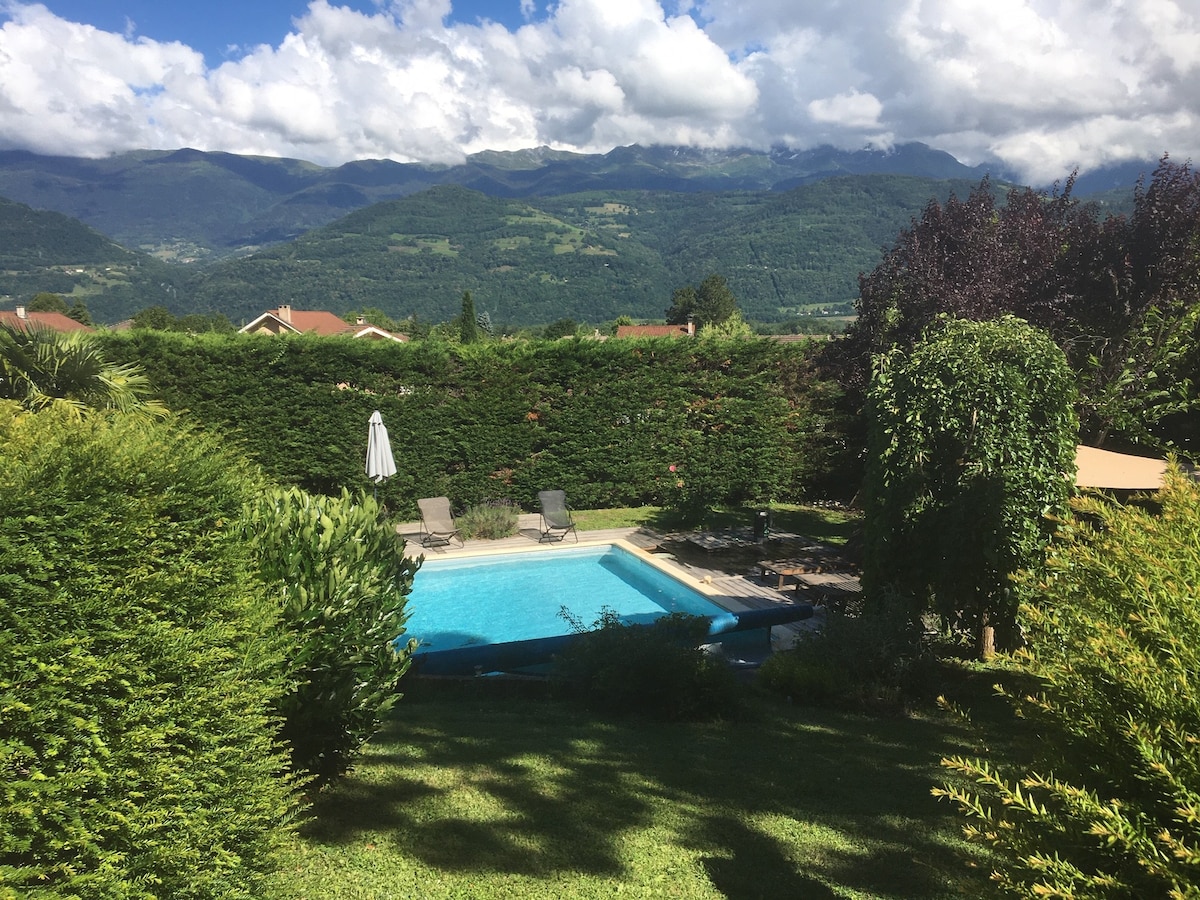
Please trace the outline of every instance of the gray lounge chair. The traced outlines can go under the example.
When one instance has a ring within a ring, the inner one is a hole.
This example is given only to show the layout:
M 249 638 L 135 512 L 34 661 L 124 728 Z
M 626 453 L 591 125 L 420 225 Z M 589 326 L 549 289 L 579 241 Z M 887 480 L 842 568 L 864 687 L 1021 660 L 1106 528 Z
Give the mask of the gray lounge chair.
M 424 547 L 443 546 L 450 544 L 452 540 L 457 539 L 461 547 L 464 543 L 455 525 L 448 498 L 444 497 L 426 498 L 417 500 L 421 515 L 421 525 L 420 542 Z
M 578 542 L 578 535 L 575 524 L 566 503 L 565 492 L 561 490 L 540 491 L 538 495 L 541 514 L 541 522 L 539 542 L 562 541 L 568 532 L 574 533 L 575 541 Z

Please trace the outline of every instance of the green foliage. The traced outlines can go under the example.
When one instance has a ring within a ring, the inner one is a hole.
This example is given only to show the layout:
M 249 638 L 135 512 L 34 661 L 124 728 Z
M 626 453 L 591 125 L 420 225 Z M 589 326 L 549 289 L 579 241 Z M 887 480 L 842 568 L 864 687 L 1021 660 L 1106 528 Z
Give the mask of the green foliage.
M 32 312 L 58 312 L 64 314 L 68 313 L 69 307 L 61 295 L 47 292 L 39 292 L 32 297 L 27 305 L 28 310 Z
M 344 773 L 400 696 L 396 688 L 409 665 L 413 645 L 398 645 L 406 621 L 405 604 L 419 563 L 405 558 L 390 526 L 380 521 L 378 504 L 368 496 L 315 497 L 293 488 L 266 491 L 251 507 L 244 536 L 258 557 L 262 576 L 281 605 L 283 627 L 288 637 L 288 672 L 293 688 L 280 702 L 282 735 L 292 750 L 292 769 L 326 781 Z
M 1100 207 L 1079 203 L 1071 194 L 1073 182 L 1051 196 L 1030 189 L 1010 190 L 1002 203 L 986 178 L 963 199 L 932 200 L 870 274 L 861 278 L 857 320 L 848 330 L 848 339 L 830 348 L 830 359 L 841 367 L 843 381 L 856 392 L 866 385 L 873 355 L 897 346 L 909 349 L 940 314 L 980 321 L 1013 314 L 1047 331 L 1067 355 L 1079 388 L 1078 412 L 1085 442 L 1099 446 L 1116 436 L 1136 445 L 1152 437 L 1158 442 L 1197 449 L 1195 373 L 1199 364 L 1197 294 L 1200 278 L 1200 173 L 1164 157 L 1149 183 L 1137 186 L 1131 216 L 1101 218 Z
M 576 509 L 663 504 L 668 464 L 684 465 L 690 484 L 702 486 L 705 502 L 720 504 L 795 498 L 837 458 L 839 426 L 811 362 L 810 347 L 766 341 L 624 341 L 486 342 L 467 347 L 432 341 L 398 344 L 299 337 L 282 340 L 265 336 L 183 336 L 145 330 L 104 336 L 111 356 L 143 366 L 170 405 L 231 436 L 278 481 L 326 495 L 369 487 L 363 468 L 369 415 L 378 408 L 387 424 L 399 472 L 379 486 L 379 498 L 396 516 L 415 516 L 417 498 L 448 495 L 458 507 L 502 497 L 534 510 L 538 491 L 550 484 L 563 488 Z
M 510 501 L 487 501 L 472 505 L 454 520 L 463 539 L 498 539 L 514 535 L 517 531 L 519 511 Z
M 114 243 L 102 234 L 63 214 L 37 209 L 0 197 L 0 249 L 0 269 L 35 268 L 54 266 L 127 262 L 135 255 Z M 31 291 L 34 296 L 44 293 L 70 294 L 72 290 L 56 291 L 42 289 Z
M 67 311 L 68 317 L 84 325 L 91 326 L 95 324 L 92 318 L 89 310 L 85 302 L 81 300 L 75 300 Z
M 151 397 L 151 385 L 137 364 L 114 364 L 109 362 L 97 338 L 92 334 L 80 331 L 65 333 L 42 327 L 23 328 L 5 324 L 0 327 L 0 399 L 14 400 L 32 412 L 55 407 L 80 418 L 90 411 L 111 409 L 151 418 L 167 415 L 166 407 Z
M 753 337 L 752 329 L 736 309 L 724 321 L 707 323 L 700 328 L 698 333 L 699 339 L 741 339 Z
M 570 620 L 579 637 L 555 659 L 553 677 L 565 694 L 578 699 L 591 708 L 615 714 L 639 714 L 666 720 L 691 720 L 723 717 L 736 711 L 738 703 L 737 687 L 733 674 L 724 661 L 699 649 L 708 639 L 708 619 L 674 612 L 649 624 L 624 625 L 614 611 L 606 609 L 590 631 L 570 618 L 564 607 L 562 614 Z
M 0 896 L 39 898 L 204 898 L 264 898 L 293 812 L 292 788 L 279 774 L 286 764 L 275 745 L 271 710 L 285 688 L 276 612 L 253 576 L 252 561 L 236 527 L 243 505 L 262 484 L 257 472 L 219 441 L 195 430 L 123 417 L 78 420 L 53 411 L 32 415 L 0 402 L 0 827 Z
M 162 258 L 130 252 L 65 217 L 24 209 L 36 218 L 55 216 L 82 232 L 80 238 L 59 236 L 59 226 L 15 221 L 10 240 L 0 241 L 0 295 L 29 296 L 41 290 L 84 297 L 97 321 L 116 323 L 149 306 L 164 305 L 174 316 L 221 315 L 241 323 L 280 303 L 335 312 L 373 308 L 398 321 L 417 314 L 431 323 L 453 319 L 462 290 L 469 288 L 500 334 L 507 325 L 537 325 L 568 317 L 595 325 L 623 314 L 656 319 L 673 287 L 718 270 L 725 273 L 748 319 L 768 322 L 810 311 L 849 313 L 859 274 L 877 264 L 880 250 L 930 199 L 970 185 L 922 177 L 864 175 L 797 184 L 776 159 L 735 179 L 684 181 L 709 184 L 713 193 L 680 193 L 678 176 L 652 191 L 638 162 L 637 190 L 576 192 L 579 184 L 595 184 L 595 177 L 552 179 L 555 196 L 546 196 L 544 180 L 526 200 L 496 198 L 433 181 L 457 177 L 445 170 L 400 188 L 374 168 L 350 189 L 346 169 L 325 171 L 291 159 L 270 161 L 183 152 L 161 156 L 72 162 L 72 177 L 97 186 L 118 177 L 122 190 L 60 190 L 61 177 L 46 177 L 35 159 L 22 171 L 0 164 L 0 193 L 74 214 L 130 247 L 153 247 Z M 529 184 L 500 185 L 504 198 L 529 193 Z M 177 203 L 179 178 L 186 180 L 189 203 Z M 239 257 L 250 247 L 262 248 L 251 257 L 212 262 L 218 257 Z M 609 161 L 603 161 L 605 183 L 614 183 Z M 0 206 L 0 235 L 6 235 L 4 206 Z M 93 240 L 99 253 L 77 253 Z M 470 164 L 470 181 L 479 184 L 477 169 Z
M 34 295 L 26 306 L 30 312 L 58 312 L 82 324 L 90 326 L 94 325 L 86 304 L 81 300 L 76 300 L 69 306 L 61 295 L 47 292 L 41 292 Z
M 988 323 L 945 319 L 909 355 L 897 349 L 879 359 L 869 398 L 864 583 L 869 598 L 887 587 L 913 599 L 915 614 L 930 603 L 949 625 L 988 638 L 985 628 L 999 627 L 1001 640 L 1012 640 L 1017 599 L 1009 579 L 1019 570 L 1036 566 L 1053 525 L 1047 514 L 1063 511 L 1071 487 L 1077 427 L 1073 409 L 1073 381 L 1064 355 L 1043 332 L 1009 316 Z
M 1008 697 L 1039 729 L 1038 758 L 1026 771 L 994 761 L 953 757 L 943 764 L 975 784 L 969 788 L 957 781 L 934 792 L 954 800 L 970 821 L 967 834 L 999 851 L 998 883 L 1012 895 L 1067 897 L 1194 897 L 1200 894 L 1200 731 L 1200 608 L 1195 601 L 1195 585 L 1200 582 L 1200 486 L 1174 469 L 1158 497 L 1159 513 L 1093 496 L 1076 502 L 1076 517 L 1052 544 L 1044 576 L 1026 575 L 1040 599 L 1024 608 L 1029 645 L 1016 659 L 1041 685 L 1033 694 Z
M 689 285 L 674 292 L 671 307 L 666 310 L 666 321 L 670 324 L 684 324 L 691 319 L 699 330 L 707 326 L 721 326 L 739 312 L 736 299 L 725 278 L 719 274 L 712 274 L 705 278 L 697 289 Z
M 479 328 L 473 300 L 470 291 L 464 291 L 462 298 L 462 307 L 459 322 L 459 339 L 462 344 L 471 344 L 479 340 Z
M 568 318 L 561 318 L 545 326 L 543 333 L 544 340 L 556 340 L 560 338 L 574 336 L 579 328 L 578 324 L 574 319 Z
M 794 703 L 895 712 L 903 709 L 911 700 L 922 699 L 932 661 L 922 639 L 921 627 L 913 621 L 906 600 L 888 592 L 854 616 L 844 610 L 828 608 L 820 628 L 801 634 L 793 650 L 771 655 L 760 668 L 758 683 L 769 690 L 788 696 Z
M 134 328 L 148 328 L 162 330 L 172 330 L 175 318 L 165 306 L 159 305 L 154 305 L 141 310 L 132 317 L 131 323 Z
M 46 309 L 63 312 L 85 324 L 91 324 L 92 311 L 104 322 L 115 322 L 132 314 L 137 308 L 168 299 L 174 304 L 180 300 L 176 283 L 185 281 L 185 272 L 149 256 L 123 248 L 106 236 L 60 213 L 31 208 L 0 197 L 0 296 L 41 298 L 39 304 L 49 295 L 76 299 L 64 310 L 56 304 Z
M 235 330 L 231 322 L 221 313 L 206 315 L 192 313 L 177 318 L 163 305 L 155 305 L 142 309 L 131 317 L 132 327 L 136 328 L 193 333 L 221 332 L 230 333 Z

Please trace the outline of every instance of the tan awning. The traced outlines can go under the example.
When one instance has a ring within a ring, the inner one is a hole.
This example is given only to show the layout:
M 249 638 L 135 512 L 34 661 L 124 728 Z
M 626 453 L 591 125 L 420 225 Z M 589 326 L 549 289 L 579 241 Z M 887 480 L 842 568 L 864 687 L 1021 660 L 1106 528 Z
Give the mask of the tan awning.
M 1077 469 L 1076 484 L 1080 487 L 1138 490 L 1156 490 L 1161 487 L 1167 464 L 1163 459 L 1140 457 L 1077 445 L 1076 461 Z

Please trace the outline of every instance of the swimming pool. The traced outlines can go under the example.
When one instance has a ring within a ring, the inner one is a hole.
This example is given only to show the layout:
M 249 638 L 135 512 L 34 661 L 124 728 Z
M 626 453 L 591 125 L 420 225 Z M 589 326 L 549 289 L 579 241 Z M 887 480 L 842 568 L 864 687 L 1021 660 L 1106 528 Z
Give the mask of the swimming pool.
M 404 638 L 417 638 L 423 653 L 573 634 L 572 624 L 560 613 L 564 606 L 581 625 L 591 628 L 607 607 L 627 623 L 648 623 L 670 612 L 733 619 L 732 613 L 619 544 L 597 545 L 446 559 L 426 559 L 416 576 L 407 607 L 410 614 Z

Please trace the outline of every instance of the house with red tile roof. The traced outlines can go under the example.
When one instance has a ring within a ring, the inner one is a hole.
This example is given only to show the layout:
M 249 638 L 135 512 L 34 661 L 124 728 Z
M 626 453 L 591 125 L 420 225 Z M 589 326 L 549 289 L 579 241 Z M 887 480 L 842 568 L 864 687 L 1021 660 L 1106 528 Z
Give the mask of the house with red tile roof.
M 695 324 L 693 320 L 684 324 L 676 325 L 621 325 L 617 326 L 615 337 L 620 338 L 678 337 L 690 337 L 695 335 Z
M 324 336 L 343 336 L 355 338 L 406 342 L 410 339 L 407 335 L 388 332 L 367 323 L 364 317 L 359 316 L 355 324 L 350 324 L 331 312 L 318 310 L 295 310 L 289 305 L 282 305 L 276 309 L 268 310 L 240 329 L 239 333 L 279 335 L 309 333 Z
M 23 330 L 40 327 L 60 332 L 73 332 L 77 331 L 94 332 L 94 328 L 81 323 L 60 312 L 46 312 L 30 311 L 23 305 L 18 305 L 14 311 L 0 310 L 0 324 L 8 325 Z

